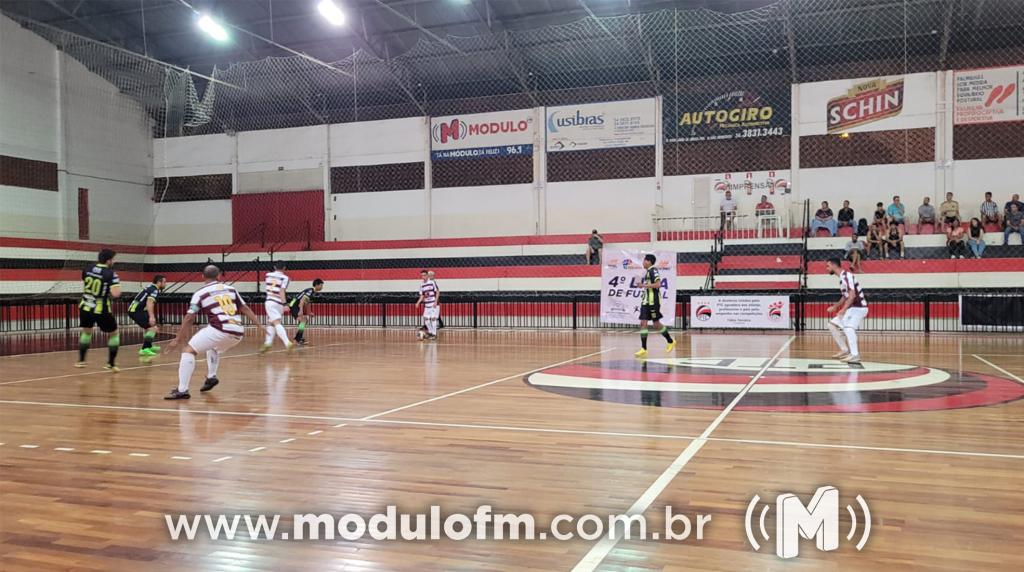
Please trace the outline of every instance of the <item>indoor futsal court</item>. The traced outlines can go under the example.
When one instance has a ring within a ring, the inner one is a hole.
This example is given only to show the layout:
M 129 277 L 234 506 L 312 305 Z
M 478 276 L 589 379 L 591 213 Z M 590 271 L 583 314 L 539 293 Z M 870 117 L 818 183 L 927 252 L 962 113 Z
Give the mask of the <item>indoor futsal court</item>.
M 1024 3 L 1013 0 L 0 0 L 0 571 L 787 571 L 1024 571 L 1024 111 Z

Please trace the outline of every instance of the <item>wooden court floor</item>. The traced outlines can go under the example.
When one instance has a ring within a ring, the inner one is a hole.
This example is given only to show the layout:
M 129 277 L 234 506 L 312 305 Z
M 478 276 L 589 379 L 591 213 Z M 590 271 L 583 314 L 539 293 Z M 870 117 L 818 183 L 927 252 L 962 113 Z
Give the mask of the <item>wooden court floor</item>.
M 140 366 L 125 347 L 117 376 L 101 371 L 105 347 L 90 352 L 91 369 L 75 370 L 73 351 L 0 357 L 0 570 L 269 570 L 640 570 L 1024 570 L 1024 346 L 1023 336 L 862 334 L 863 367 L 852 369 L 831 360 L 833 342 L 827 334 L 681 334 L 675 355 L 664 355 L 664 342 L 652 335 L 649 360 L 635 361 L 636 336 L 611 332 L 519 331 L 443 331 L 438 343 L 418 343 L 408 330 L 313 330 L 308 337 L 314 345 L 291 353 L 256 354 L 257 336 L 251 334 L 220 362 L 220 387 L 200 395 L 205 363 L 197 364 L 190 402 L 161 399 L 176 384 L 177 354 Z M 448 514 L 491 504 L 495 512 L 532 513 L 540 526 L 558 515 L 643 513 L 651 530 L 662 525 L 666 505 L 677 513 L 711 515 L 702 540 L 451 540 L 423 541 L 171 540 L 163 515 L 324 513 L 372 515 L 390 504 L 415 514 L 437 504 Z M 745 533 L 746 512 L 755 494 L 772 506 L 780 493 L 795 493 L 804 503 L 823 485 L 839 489 L 842 518 L 859 494 L 870 508 L 871 534 L 861 551 L 846 539 L 846 519 L 837 551 L 818 551 L 813 540 L 801 540 L 799 557 L 783 560 L 775 554 L 774 526 L 755 552 Z

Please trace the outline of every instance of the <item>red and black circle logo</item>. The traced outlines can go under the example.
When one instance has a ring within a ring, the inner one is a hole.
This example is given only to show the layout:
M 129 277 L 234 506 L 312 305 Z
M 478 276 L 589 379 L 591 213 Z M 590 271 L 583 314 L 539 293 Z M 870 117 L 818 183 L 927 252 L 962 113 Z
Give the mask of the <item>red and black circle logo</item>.
M 1008 379 L 972 372 L 954 372 L 921 366 L 873 362 L 852 365 L 836 360 L 782 358 L 773 361 L 734 409 L 752 411 L 837 412 L 900 412 L 953 409 L 993 405 L 1021 399 L 1024 395 L 1024 386 Z M 754 375 L 768 364 L 768 358 L 672 358 L 644 360 L 615 360 L 559 366 L 525 376 L 525 383 L 541 390 L 573 397 L 630 404 L 719 410 L 729 404 Z
M 711 318 L 713 313 L 711 307 L 708 305 L 700 305 L 697 309 L 695 313 L 698 320 L 702 321 L 706 321 Z

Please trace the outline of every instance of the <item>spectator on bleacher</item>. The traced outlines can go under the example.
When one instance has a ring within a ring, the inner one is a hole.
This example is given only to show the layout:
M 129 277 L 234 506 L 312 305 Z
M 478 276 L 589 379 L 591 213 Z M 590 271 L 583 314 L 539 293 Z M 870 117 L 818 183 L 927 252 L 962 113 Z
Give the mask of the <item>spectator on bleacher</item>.
M 947 247 L 951 259 L 958 258 L 965 258 L 966 248 L 964 237 L 965 235 L 964 229 L 960 224 L 947 226 L 946 237 L 947 235 Z
M 923 200 L 923 204 L 918 207 L 918 230 L 920 233 L 920 229 L 924 224 L 929 224 L 933 226 L 933 229 L 937 228 L 935 207 L 930 204 L 930 197 L 925 196 Z
M 588 265 L 596 264 L 600 264 L 601 256 L 601 252 L 603 248 L 603 237 L 599 234 L 597 229 L 593 229 L 588 241 L 587 252 L 587 261 Z
M 976 258 L 981 259 L 986 246 L 984 239 L 984 228 L 982 222 L 976 217 L 971 219 L 968 229 L 967 245 Z
M 755 207 L 755 215 L 759 216 L 774 215 L 775 213 L 775 208 L 773 204 L 769 201 L 766 195 L 762 195 L 759 203 Z
M 860 240 L 858 235 L 854 233 L 844 247 L 845 251 L 845 257 L 851 264 L 851 268 L 857 273 L 861 272 L 861 261 L 863 257 L 864 249 L 864 245 Z
M 957 201 L 953 200 L 953 192 L 946 192 L 946 201 L 941 204 L 939 210 L 943 225 L 945 226 L 948 234 L 948 230 L 953 226 L 960 226 L 961 224 L 959 205 Z
M 895 222 L 899 225 L 904 225 L 905 205 L 901 203 L 899 196 L 893 196 L 893 203 L 887 208 L 886 213 L 890 222 Z
M 873 214 L 874 216 L 872 224 L 881 224 L 885 229 L 888 225 L 888 218 L 886 210 L 882 202 L 878 202 L 876 205 L 876 209 Z
M 870 258 L 872 250 L 877 248 L 879 256 L 880 258 L 883 253 L 883 247 L 885 240 L 885 226 L 879 221 L 877 221 L 871 225 L 866 236 L 866 248 L 865 257 Z
M 980 205 L 979 212 L 980 212 L 982 225 L 992 223 L 999 225 L 1000 223 L 1000 211 L 997 203 L 992 200 L 992 192 L 985 192 L 985 201 Z
M 827 229 L 833 237 L 837 235 L 837 227 L 835 219 L 833 217 L 833 211 L 830 209 L 827 201 L 822 201 L 820 209 L 816 211 L 815 217 L 812 221 L 810 235 L 815 236 L 818 229 L 823 228 Z
M 904 237 L 904 233 L 898 222 L 890 219 L 889 224 L 888 232 L 884 239 L 883 249 L 885 258 L 889 258 L 890 252 L 895 249 L 898 249 L 900 258 L 905 258 Z
M 855 215 L 853 209 L 849 207 L 849 200 L 843 200 L 843 207 L 838 211 L 837 216 L 838 223 L 836 228 L 841 228 L 848 225 L 853 230 Z
M 1010 235 L 1016 233 L 1020 235 L 1022 244 L 1024 244 L 1024 213 L 1018 205 L 1018 203 L 1014 203 L 1010 205 L 1011 209 L 1005 220 L 1006 226 L 1004 230 L 1004 245 L 1008 245 Z
M 869 227 L 868 222 L 866 218 L 861 218 L 858 222 L 855 234 L 859 236 L 866 237 L 869 231 Z
M 1013 194 L 1011 200 L 1006 203 L 1004 209 L 1003 213 L 1004 217 L 1004 229 L 1005 227 L 1005 217 L 1010 213 L 1011 209 L 1011 205 L 1016 204 L 1019 211 L 1024 212 L 1024 204 L 1020 200 L 1019 194 Z
M 732 197 L 731 191 L 727 190 L 720 204 L 721 222 L 721 230 L 734 230 L 734 220 L 737 208 L 737 203 Z

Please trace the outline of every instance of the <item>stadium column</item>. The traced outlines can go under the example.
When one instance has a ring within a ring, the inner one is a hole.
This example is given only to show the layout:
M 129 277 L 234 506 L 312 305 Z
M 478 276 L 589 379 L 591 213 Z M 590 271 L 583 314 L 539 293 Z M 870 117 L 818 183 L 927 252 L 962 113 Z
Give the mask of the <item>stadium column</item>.
M 546 197 L 547 175 L 546 124 L 546 107 L 537 107 L 533 109 L 534 115 L 534 125 L 544 127 L 534 129 L 533 150 L 533 167 L 535 219 L 535 234 L 540 235 L 546 234 Z
M 72 196 L 70 180 L 68 172 L 68 142 L 67 115 L 66 68 L 67 54 L 61 50 L 56 50 L 55 64 L 56 84 L 56 119 L 57 131 L 56 146 L 58 169 L 58 187 L 61 209 L 58 215 L 59 220 L 58 235 L 61 240 L 74 240 L 77 236 L 76 229 L 71 228 Z M 77 213 L 77 193 L 74 197 Z
M 935 186 L 932 198 L 932 204 L 938 205 L 942 202 L 946 192 L 955 192 L 952 166 L 953 150 L 953 134 L 954 116 L 951 101 L 954 95 L 954 73 L 950 71 L 937 71 L 936 76 L 936 117 L 935 140 Z
M 655 216 L 660 215 L 664 205 L 664 160 L 663 153 L 664 149 L 663 116 L 663 107 L 664 103 L 662 94 L 655 97 L 655 117 L 657 118 L 654 124 L 655 132 Z M 652 232 L 656 233 L 652 227 Z
M 424 170 L 425 208 L 424 208 L 426 223 L 427 238 L 433 238 L 432 227 L 432 166 L 430 124 L 430 116 L 425 116 L 421 119 L 426 123 L 425 128 L 421 131 L 424 135 Z
M 333 208 L 331 182 L 331 167 L 332 163 L 331 138 L 331 131 L 332 127 L 329 123 L 325 123 L 325 134 L 324 155 L 322 161 L 323 213 L 324 218 L 323 227 L 323 235 L 319 237 L 314 237 L 311 239 L 325 241 L 329 240 L 333 235 L 332 223 L 333 215 Z
M 803 223 L 802 217 L 802 209 L 795 209 L 792 207 L 802 205 L 801 197 L 801 187 L 799 183 L 800 155 L 800 91 L 798 83 L 792 83 L 791 88 L 791 132 L 790 136 L 791 150 L 790 175 L 791 193 L 789 200 L 789 215 L 790 219 L 787 226 L 791 229 Z

